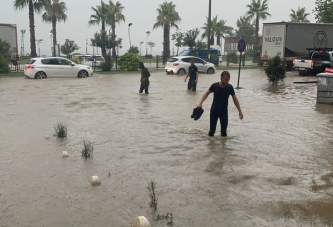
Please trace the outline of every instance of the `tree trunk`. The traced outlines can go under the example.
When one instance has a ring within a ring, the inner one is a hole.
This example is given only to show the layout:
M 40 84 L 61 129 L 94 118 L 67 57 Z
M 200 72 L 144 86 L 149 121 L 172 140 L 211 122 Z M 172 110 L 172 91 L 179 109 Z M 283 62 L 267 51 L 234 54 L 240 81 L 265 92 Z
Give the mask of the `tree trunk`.
M 259 57 L 257 56 L 258 52 L 258 47 L 259 39 L 258 41 L 259 33 L 258 35 L 259 31 L 259 15 L 256 15 L 255 33 L 255 37 L 254 50 L 253 63 L 258 63 L 259 61 Z
M 214 45 L 215 41 L 214 39 L 214 35 L 211 35 L 210 41 L 210 45 Z
M 34 9 L 32 0 L 29 0 L 29 21 L 30 37 L 30 41 L 31 51 L 30 55 L 31 57 L 35 57 L 37 56 L 36 49 L 35 30 L 34 21 Z
M 164 35 L 163 52 L 163 64 L 165 64 L 170 56 L 170 26 L 169 24 L 165 24 L 164 26 L 163 33 L 164 31 Z
M 52 27 L 53 43 L 53 54 L 54 58 L 56 55 L 56 51 L 55 53 L 57 41 L 56 36 L 56 25 L 57 21 L 55 17 L 53 17 L 52 20 Z
M 221 41 L 219 34 L 216 39 L 217 41 L 217 46 L 220 46 L 221 44 L 220 40 Z
M 105 37 L 102 37 L 102 40 L 105 40 L 106 38 L 105 36 L 107 36 L 105 29 L 105 23 L 103 20 L 102 25 L 102 36 L 103 36 Z M 102 53 L 102 55 L 105 59 L 106 55 L 106 48 L 105 44 L 102 44 L 101 47 Z
M 112 57 L 115 58 L 116 56 L 116 48 L 114 45 L 112 48 Z M 111 25 L 112 32 L 114 36 L 115 37 L 116 37 L 115 30 L 116 27 L 114 23 L 113 25 Z

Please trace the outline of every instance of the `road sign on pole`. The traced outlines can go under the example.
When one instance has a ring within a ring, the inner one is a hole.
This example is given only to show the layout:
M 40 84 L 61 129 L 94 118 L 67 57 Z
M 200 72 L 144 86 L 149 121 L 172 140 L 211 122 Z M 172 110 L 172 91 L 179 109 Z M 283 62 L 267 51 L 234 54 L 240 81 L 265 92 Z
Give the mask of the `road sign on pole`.
M 238 79 L 237 88 L 237 89 L 241 88 L 239 87 L 240 75 L 241 64 L 242 58 L 242 54 L 246 49 L 246 44 L 245 40 L 241 39 L 241 41 L 240 39 L 237 46 L 239 53 L 240 51 L 239 67 Z

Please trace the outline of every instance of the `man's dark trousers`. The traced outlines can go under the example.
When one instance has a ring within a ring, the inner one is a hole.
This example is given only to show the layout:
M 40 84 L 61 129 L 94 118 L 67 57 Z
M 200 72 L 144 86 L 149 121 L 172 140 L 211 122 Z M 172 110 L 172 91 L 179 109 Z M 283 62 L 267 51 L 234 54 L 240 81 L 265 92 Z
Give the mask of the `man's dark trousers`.
M 188 82 L 188 90 L 196 91 L 196 85 L 195 80 L 191 80 L 191 78 Z
M 228 117 L 228 112 L 222 113 L 222 114 L 211 112 L 210 115 L 210 127 L 209 136 L 214 136 L 214 134 L 216 130 L 217 121 L 218 119 L 220 120 L 221 130 L 221 136 L 226 137 L 227 135 Z
M 139 92 L 140 93 L 144 92 L 142 91 L 145 90 L 145 93 L 148 94 L 149 94 L 148 91 L 149 83 L 141 83 L 140 89 Z

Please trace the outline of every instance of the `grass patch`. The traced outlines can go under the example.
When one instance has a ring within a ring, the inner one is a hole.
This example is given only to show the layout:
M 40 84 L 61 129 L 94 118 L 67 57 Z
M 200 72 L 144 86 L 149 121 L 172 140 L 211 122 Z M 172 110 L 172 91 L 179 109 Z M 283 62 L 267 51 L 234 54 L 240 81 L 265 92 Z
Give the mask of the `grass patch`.
M 140 74 L 141 72 L 140 70 L 134 71 L 127 71 L 117 70 L 113 70 L 111 71 L 105 71 L 107 72 L 99 71 L 94 71 L 94 74 L 107 74 L 111 75 L 116 74 Z M 153 69 L 148 68 L 148 69 L 150 73 L 159 72 L 164 72 L 164 68 L 160 68 L 159 70 Z
M 85 140 L 84 143 L 84 147 L 81 152 L 82 156 L 86 158 L 86 159 L 88 158 L 92 158 L 93 154 L 93 150 L 94 150 L 93 146 L 91 142 Z
M 150 201 L 149 203 L 150 207 L 154 209 L 155 210 L 157 210 L 158 198 L 158 196 L 155 191 L 156 186 L 156 182 L 152 181 L 148 184 L 147 190 L 148 188 Z
M 157 221 L 161 220 L 165 220 L 169 221 L 167 223 L 168 225 L 172 225 L 173 223 L 173 218 L 174 220 L 172 213 L 168 213 L 164 214 L 158 214 L 156 218 Z
M 67 124 L 61 123 L 61 122 L 59 123 L 54 126 L 55 132 L 54 136 L 57 136 L 59 138 L 63 138 L 67 137 Z
M 24 72 L 23 71 L 15 72 L 17 71 L 12 71 L 8 73 L 0 73 L 0 76 L 24 76 Z

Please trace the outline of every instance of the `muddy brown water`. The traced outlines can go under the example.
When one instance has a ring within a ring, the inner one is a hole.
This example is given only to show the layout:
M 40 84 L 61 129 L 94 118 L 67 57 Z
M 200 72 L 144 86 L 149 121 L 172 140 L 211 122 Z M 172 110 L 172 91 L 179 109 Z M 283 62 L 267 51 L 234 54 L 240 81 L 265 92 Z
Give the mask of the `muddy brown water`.
M 211 94 L 203 105 L 205 112 L 197 122 L 190 118 L 192 110 L 212 83 L 219 81 L 219 72 L 212 75 L 200 75 L 197 93 L 187 92 L 183 77 L 156 72 L 151 75 L 150 95 L 138 94 L 139 84 L 139 74 L 115 75 L 95 75 L 86 79 L 60 78 L 40 80 L 6 77 L 0 77 L 0 117 L 1 121 L 0 142 L 0 226 L 46 226 L 50 227 L 85 226 L 111 226 L 116 227 L 129 226 L 134 217 L 143 215 L 149 219 L 153 226 L 167 226 L 166 221 L 154 221 L 153 215 L 173 213 L 175 227 L 199 226 L 333 226 L 332 167 L 333 161 L 332 140 L 333 106 L 316 104 L 316 84 L 293 84 L 294 81 L 316 80 L 316 77 L 302 77 L 290 72 L 283 83 L 273 88 L 268 82 L 263 72 L 259 70 L 243 70 L 241 74 L 240 89 L 236 91 L 244 114 L 243 121 L 239 120 L 236 108 L 230 98 L 228 137 L 224 139 L 217 135 L 212 138 L 207 137 L 209 122 L 209 110 L 212 100 Z M 154 214 L 149 206 L 147 185 L 151 180 L 155 180 L 158 196 L 158 211 Z M 63 140 L 52 136 L 54 132 L 53 125 L 59 122 L 68 123 L 68 138 Z M 94 143 L 94 158 L 86 161 L 80 155 L 84 139 Z M 93 187 L 87 182 L 91 175 L 98 175 L 102 182 L 101 186 Z M 236 87 L 238 71 L 231 71 L 231 83 Z M 69 151 L 69 158 L 61 158 L 61 151 Z M 44 135 L 50 135 L 50 139 L 44 139 Z

